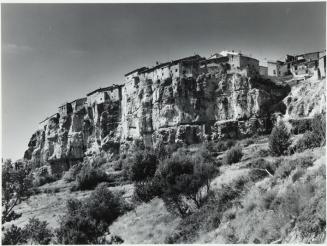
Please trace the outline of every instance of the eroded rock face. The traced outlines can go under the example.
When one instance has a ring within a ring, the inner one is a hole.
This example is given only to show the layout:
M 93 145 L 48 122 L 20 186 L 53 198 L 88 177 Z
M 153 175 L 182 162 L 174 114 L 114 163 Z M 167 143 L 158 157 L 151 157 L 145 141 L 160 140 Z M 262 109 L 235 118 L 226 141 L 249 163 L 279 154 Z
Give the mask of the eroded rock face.
M 166 144 L 178 143 L 189 144 L 202 142 L 210 139 L 215 140 L 224 138 L 248 136 L 258 131 L 269 131 L 271 127 L 270 120 L 270 115 L 284 107 L 280 105 L 283 98 L 291 91 L 288 86 L 277 85 L 272 82 L 244 73 L 231 72 L 225 69 L 221 69 L 214 73 L 208 73 L 193 77 L 173 77 L 154 81 L 143 76 L 125 83 L 115 98 L 104 94 L 92 95 L 87 98 L 87 102 L 70 112 L 62 111 L 49 119 L 42 129 L 33 134 L 24 157 L 41 163 L 50 162 L 77 160 L 89 155 L 97 154 L 103 151 L 113 155 L 118 154 L 135 139 L 141 139 L 146 146 L 152 146 L 161 141 Z
M 327 111 L 326 110 L 326 96 L 325 92 L 326 88 L 326 79 L 318 80 L 320 79 L 310 78 L 310 79 L 303 81 L 294 82 L 291 93 L 282 101 L 287 105 L 286 116 L 290 118 L 313 117 L 315 114 Z

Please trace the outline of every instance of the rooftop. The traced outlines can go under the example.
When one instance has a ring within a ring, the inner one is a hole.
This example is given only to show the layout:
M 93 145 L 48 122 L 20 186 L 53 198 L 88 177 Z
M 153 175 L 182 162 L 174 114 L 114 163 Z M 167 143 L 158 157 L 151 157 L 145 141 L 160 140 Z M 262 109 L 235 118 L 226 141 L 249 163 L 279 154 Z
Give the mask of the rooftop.
M 203 57 L 202 59 L 202 57 L 198 55 L 193 55 L 195 56 L 191 56 L 175 60 L 170 61 L 172 62 L 167 62 L 159 64 L 153 67 L 141 72 L 142 73 L 148 73 L 162 67 L 175 65 L 181 62 L 197 60 L 204 59 Z
M 87 94 L 87 96 L 89 96 L 93 94 L 98 92 L 111 91 L 116 89 L 119 88 L 123 87 L 125 85 L 118 85 L 114 84 L 114 85 L 108 87 L 100 88 L 97 89 Z
M 148 69 L 147 67 L 143 67 L 136 69 L 125 74 L 124 76 L 127 76 L 133 73 L 137 72 L 141 72 Z

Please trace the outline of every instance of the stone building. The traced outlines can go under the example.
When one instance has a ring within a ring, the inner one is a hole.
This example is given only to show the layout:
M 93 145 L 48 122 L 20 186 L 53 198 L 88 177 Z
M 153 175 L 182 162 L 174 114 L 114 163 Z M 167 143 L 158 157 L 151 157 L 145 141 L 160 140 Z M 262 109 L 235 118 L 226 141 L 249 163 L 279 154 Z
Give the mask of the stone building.
M 258 60 L 251 57 L 246 56 L 243 54 L 238 52 L 230 51 L 223 51 L 218 54 L 214 54 L 207 59 L 201 62 L 201 70 L 204 72 L 208 72 L 215 71 L 220 65 L 225 64 L 223 65 L 228 64 L 230 70 L 234 71 L 241 70 L 247 68 L 251 69 L 253 71 L 259 72 L 259 62 Z
M 287 55 L 287 57 L 286 61 L 288 65 L 290 71 L 294 77 L 310 77 L 314 75 L 314 74 L 318 74 L 320 52 L 310 52 L 312 53 L 307 53 L 291 56 L 293 55 Z
M 60 106 L 59 107 L 59 114 L 62 116 L 66 116 L 72 113 L 72 108 L 71 103 L 65 103 Z
M 262 76 L 268 76 L 268 67 L 264 66 L 259 66 L 259 74 Z
M 269 61 L 267 62 L 268 72 L 268 76 L 278 77 L 285 76 L 287 75 L 289 70 L 286 63 L 278 60 L 276 61 Z
M 82 98 L 76 99 L 70 103 L 72 107 L 73 112 L 76 112 L 83 108 L 84 108 L 87 103 L 87 98 L 86 97 Z
M 43 121 L 39 122 L 38 127 L 38 129 L 42 130 L 46 130 L 47 124 L 48 126 L 49 119 L 53 118 L 54 117 L 59 117 L 57 116 L 58 114 L 56 113 L 50 116 L 45 118 Z
M 159 64 L 153 67 L 143 71 L 140 74 L 146 79 L 151 80 L 154 82 L 158 81 L 162 81 L 169 78 L 173 79 L 180 78 L 188 78 L 192 77 L 195 78 L 199 75 L 200 71 L 200 61 L 205 59 L 198 55 L 194 55 L 176 60 Z
M 122 97 L 122 89 L 123 85 L 115 85 L 103 88 L 101 88 L 97 89 L 87 94 L 87 105 L 90 106 L 94 105 L 95 104 L 100 104 L 109 101 L 120 101 Z

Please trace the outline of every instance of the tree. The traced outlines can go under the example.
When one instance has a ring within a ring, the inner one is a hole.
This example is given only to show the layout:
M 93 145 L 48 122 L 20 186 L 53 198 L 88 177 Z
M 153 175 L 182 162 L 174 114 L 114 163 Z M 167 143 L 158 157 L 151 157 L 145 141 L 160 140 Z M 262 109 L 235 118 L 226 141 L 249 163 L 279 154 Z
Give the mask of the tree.
M 158 160 L 155 154 L 149 151 L 145 150 L 146 151 L 139 151 L 135 153 L 131 161 L 132 161 L 129 172 L 130 179 L 133 181 L 138 182 L 146 181 L 148 179 L 153 177 L 156 171 L 158 164 Z
M 269 148 L 272 154 L 278 156 L 285 154 L 288 149 L 289 146 L 291 145 L 290 134 L 284 122 L 283 121 L 279 121 L 279 122 L 273 129 L 269 138 Z
M 22 215 L 15 213 L 13 209 L 20 203 L 25 200 L 30 196 L 29 190 L 32 186 L 32 177 L 30 174 L 30 169 L 22 167 L 18 169 L 14 168 L 10 160 L 7 160 L 2 167 L 2 224 L 13 220 L 18 218 Z
M 59 244 L 96 244 L 103 243 L 103 236 L 108 230 L 110 224 L 127 209 L 120 195 L 112 193 L 104 183 L 98 185 L 96 189 L 91 193 L 90 197 L 82 201 L 75 199 L 71 199 L 67 201 L 67 210 L 65 215 L 61 218 L 59 227 L 56 232 Z
M 189 156 L 182 152 L 174 153 L 171 158 L 164 160 L 160 165 L 156 175 L 159 179 L 162 192 L 161 196 L 170 212 L 177 212 L 181 217 L 185 216 L 189 207 L 186 200 L 188 199 L 193 200 L 198 208 L 202 205 L 205 194 L 201 192 L 203 187 L 207 187 L 207 195 L 210 187 L 210 181 L 215 172 L 213 165 L 204 161 L 204 157 L 200 154 Z

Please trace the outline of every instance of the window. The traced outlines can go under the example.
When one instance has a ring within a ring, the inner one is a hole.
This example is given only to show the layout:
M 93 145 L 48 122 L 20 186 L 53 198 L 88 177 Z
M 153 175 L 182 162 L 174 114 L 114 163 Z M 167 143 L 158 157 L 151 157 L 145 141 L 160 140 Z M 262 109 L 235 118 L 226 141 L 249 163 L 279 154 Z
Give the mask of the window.
M 175 72 L 178 72 L 178 69 L 176 67 Z
M 273 74 L 275 75 L 276 74 L 276 70 L 273 70 Z

